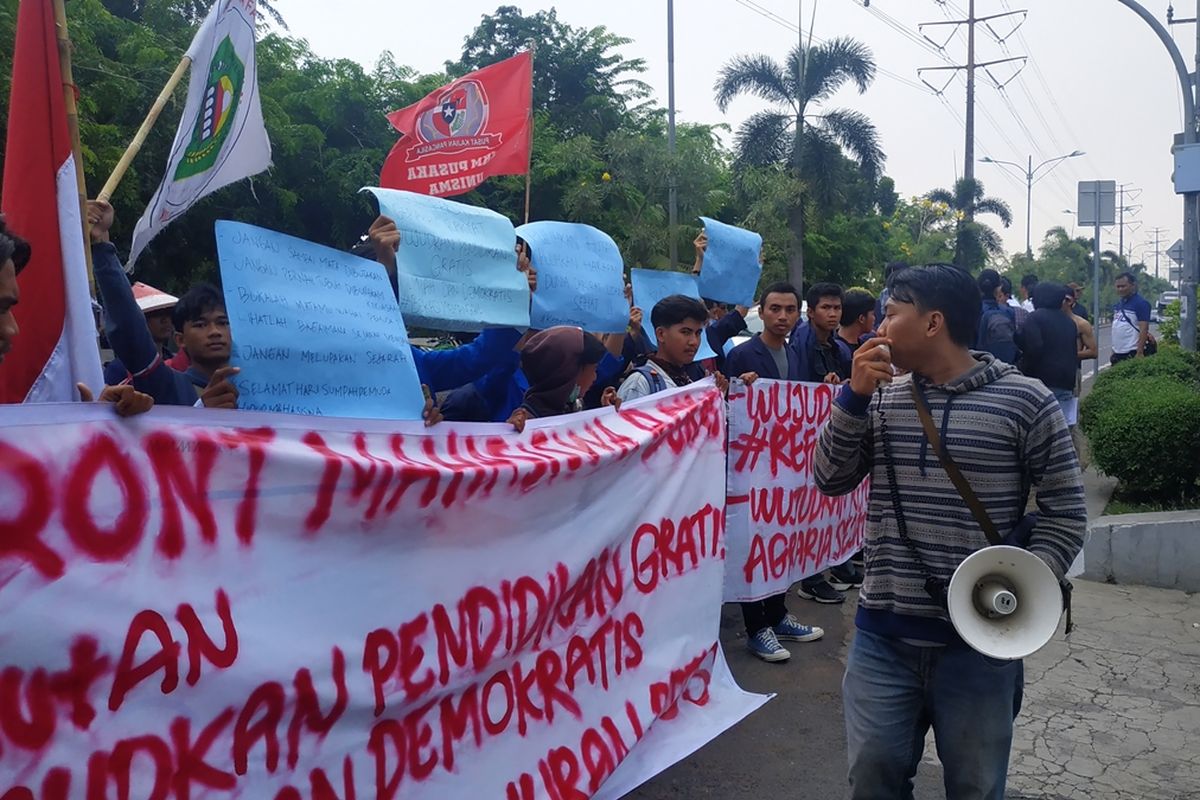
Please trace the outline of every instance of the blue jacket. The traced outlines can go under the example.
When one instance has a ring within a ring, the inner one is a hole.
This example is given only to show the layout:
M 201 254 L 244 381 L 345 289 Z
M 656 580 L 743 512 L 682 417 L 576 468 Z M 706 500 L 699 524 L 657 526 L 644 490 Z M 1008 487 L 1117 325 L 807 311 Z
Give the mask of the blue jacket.
M 994 300 L 983 300 L 980 320 L 975 339 L 973 349 L 989 352 L 999 360 L 1014 365 L 1020 360 L 1020 349 L 1017 342 L 1016 312 L 1008 305 L 1002 307 Z
M 757 334 L 749 340 L 732 349 L 726 358 L 726 365 L 730 377 L 736 377 L 752 371 L 762 378 L 796 381 L 807 380 L 803 376 L 799 357 L 792 347 L 784 346 L 788 362 L 788 375 L 780 375 L 775 360 L 767 346 L 761 340 L 761 335 Z
M 486 329 L 470 343 L 453 349 L 428 351 L 413 347 L 412 353 L 420 382 L 435 393 L 455 389 L 479 379 L 516 354 L 512 349 L 523 335 L 515 329 Z
M 724 373 L 726 358 L 724 350 L 726 343 L 748 327 L 744 318 L 737 310 L 727 312 L 722 319 L 707 326 L 705 332 L 709 345 L 716 355 L 715 362 L 715 370 Z
M 105 310 L 105 331 L 116 358 L 125 365 L 131 365 L 140 373 L 130 381 L 136 390 L 150 395 L 158 405 L 194 405 L 199 396 L 194 380 L 187 375 L 173 370 L 160 360 L 155 363 L 160 351 L 148 329 L 143 312 L 137 305 L 130 283 L 123 269 L 114 246 L 110 242 L 92 245 L 93 266 L 96 285 Z M 207 384 L 206 380 L 199 385 L 201 389 Z
M 821 371 L 816 354 L 818 346 L 815 331 L 807 321 L 801 321 L 794 327 L 789 343 L 789 349 L 795 352 L 799 366 L 799 380 L 809 382 L 823 382 L 827 374 Z M 849 377 L 852 359 L 852 354 L 848 345 L 835 332 L 830 336 L 835 349 L 839 377 Z
M 506 422 L 514 411 L 523 403 L 525 394 L 529 388 L 529 381 L 520 366 L 520 354 L 511 350 L 494 369 L 471 385 L 460 387 L 445 398 L 440 407 L 445 418 L 450 421 L 489 422 Z M 606 383 L 621 372 L 625 361 L 606 353 L 597 366 L 597 386 Z

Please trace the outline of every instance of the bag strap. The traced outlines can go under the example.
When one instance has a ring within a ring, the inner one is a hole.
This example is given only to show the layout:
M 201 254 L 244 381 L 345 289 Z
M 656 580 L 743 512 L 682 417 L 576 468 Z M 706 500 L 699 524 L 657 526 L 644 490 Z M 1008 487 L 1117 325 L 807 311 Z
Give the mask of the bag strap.
M 911 390 L 926 437 L 934 449 L 943 468 L 972 513 L 992 545 L 999 545 L 1004 542 L 981 502 L 945 448 L 929 409 L 926 397 L 914 378 L 910 383 Z

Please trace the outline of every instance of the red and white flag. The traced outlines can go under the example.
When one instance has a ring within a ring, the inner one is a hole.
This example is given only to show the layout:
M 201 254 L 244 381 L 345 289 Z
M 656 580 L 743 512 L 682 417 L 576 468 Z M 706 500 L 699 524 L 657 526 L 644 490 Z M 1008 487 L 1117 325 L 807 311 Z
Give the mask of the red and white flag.
M 417 103 L 387 115 L 390 122 L 402 135 L 383 165 L 379 186 L 438 196 L 452 196 L 468 192 L 493 175 L 522 175 L 528 171 L 532 136 L 532 56 L 526 52 L 471 73 L 431 93 Z
M 52 0 L 21 0 L 19 7 L 10 100 L 4 176 L 0 204 L 8 228 L 31 243 L 32 258 L 18 279 L 21 300 L 14 310 L 21 332 L 0 368 L 0 403 L 74 401 L 76 381 L 97 389 L 103 384 L 89 290 L 76 169 L 68 128 Z

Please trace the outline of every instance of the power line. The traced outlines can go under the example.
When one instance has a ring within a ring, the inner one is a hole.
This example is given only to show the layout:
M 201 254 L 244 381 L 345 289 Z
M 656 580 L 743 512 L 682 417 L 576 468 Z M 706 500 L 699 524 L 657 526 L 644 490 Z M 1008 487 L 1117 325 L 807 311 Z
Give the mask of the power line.
M 750 10 L 792 32 L 797 34 L 801 32 L 799 26 L 758 3 L 753 0 L 733 0 L 738 4 Z M 877 63 L 876 68 L 877 73 L 923 93 L 927 93 L 928 89 L 920 83 L 879 66 Z M 810 33 L 809 35 L 812 41 L 823 45 L 827 40 Z

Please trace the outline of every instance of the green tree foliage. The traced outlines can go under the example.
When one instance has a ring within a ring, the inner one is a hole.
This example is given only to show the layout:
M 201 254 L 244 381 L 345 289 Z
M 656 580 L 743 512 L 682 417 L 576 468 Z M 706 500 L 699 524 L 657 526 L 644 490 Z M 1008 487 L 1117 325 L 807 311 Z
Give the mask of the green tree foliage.
M 762 54 L 735 57 L 721 69 L 714 89 L 718 106 L 723 112 L 738 96 L 751 95 L 767 101 L 772 108 L 755 113 L 740 126 L 735 137 L 736 166 L 743 168 L 773 169 L 789 172 L 797 191 L 785 210 L 792 239 L 787 250 L 790 279 L 799 285 L 804 279 L 807 203 L 827 211 L 837 205 L 846 174 L 846 153 L 854 160 L 872 195 L 885 158 L 874 124 L 863 113 L 848 109 L 817 109 L 847 83 L 863 94 L 874 80 L 876 66 L 868 47 L 850 38 L 838 38 L 807 49 L 796 46 L 782 64 Z
M 802 188 L 812 187 L 805 250 L 814 278 L 876 286 L 882 263 L 900 254 L 888 221 L 903 208 L 889 179 L 876 180 L 882 157 L 873 138 L 850 148 L 854 115 L 809 112 L 809 123 L 839 149 L 812 147 L 814 165 L 803 186 L 777 164 L 733 168 L 734 156 L 722 145 L 723 126 L 680 124 L 674 159 L 667 151 L 665 111 L 654 103 L 641 77 L 646 65 L 620 53 L 627 40 L 603 27 L 572 27 L 551 11 L 525 15 L 508 5 L 483 18 L 444 73 L 421 75 L 386 52 L 371 69 L 349 60 L 325 59 L 277 27 L 261 34 L 257 54 L 263 111 L 273 150 L 273 166 L 267 172 L 214 193 L 156 237 L 137 264 L 138 278 L 178 294 L 198 280 L 217 280 L 213 222 L 233 218 L 338 247 L 347 247 L 366 230 L 374 211 L 358 188 L 373 184 L 397 136 L 384 115 L 418 100 L 454 76 L 510 56 L 536 40 L 534 149 L 531 167 L 531 219 L 562 219 L 592 224 L 614 236 L 629 266 L 668 267 L 667 197 L 675 173 L 681 224 L 676 237 L 682 261 L 689 264 L 700 215 L 754 228 L 764 234 L 767 265 L 763 280 L 783 277 L 794 240 L 788 219 Z M 211 0 L 71 0 L 68 9 L 79 102 L 85 178 L 91 193 L 99 191 L 192 38 Z M 114 241 L 127 248 L 135 224 L 159 183 L 186 96 L 186 79 L 172 97 L 112 200 L 117 211 Z M 824 102 L 837 84 L 869 82 L 869 72 L 850 65 L 853 46 L 811 57 L 807 97 Z M 495 177 L 458 201 L 491 207 L 519 224 L 525 216 L 525 177 Z M 7 123 L 12 51 L 18 0 L 0 0 L 0 170 Z
M 947 205 L 954 213 L 954 230 L 955 238 L 954 263 L 974 272 L 983 268 L 990 257 L 998 256 L 1003 252 L 1002 242 L 995 230 L 975 219 L 979 214 L 989 214 L 998 217 L 1006 229 L 1012 222 L 1012 213 L 1008 204 L 1001 200 L 985 196 L 983 184 L 976 180 L 963 178 L 958 180 L 952 189 L 936 189 L 927 194 L 930 201 Z
M 1029 260 L 1023 253 L 1013 257 L 1010 268 L 1006 273 L 1016 286 L 1023 274 L 1034 274 L 1044 281 L 1053 281 L 1065 284 L 1075 282 L 1085 287 L 1083 301 L 1089 308 L 1092 302 L 1093 266 L 1093 239 L 1089 237 L 1070 237 L 1063 227 L 1055 227 L 1047 231 L 1036 257 Z M 1132 262 L 1115 252 L 1106 250 L 1100 252 L 1100 301 L 1102 309 L 1111 309 L 1118 299 L 1114 286 L 1116 276 L 1123 272 L 1131 272 L 1137 278 L 1140 292 L 1153 303 L 1159 294 L 1172 288 L 1169 282 L 1155 278 L 1146 272 L 1146 264 Z
M 1081 406 L 1081 424 L 1088 437 L 1095 462 L 1104 472 L 1119 479 L 1126 495 L 1170 504 L 1195 495 L 1199 491 L 1200 461 L 1194 456 L 1200 447 L 1200 361 L 1194 353 L 1185 353 L 1175 348 L 1166 348 L 1156 356 L 1122 362 L 1099 376 L 1093 389 Z

